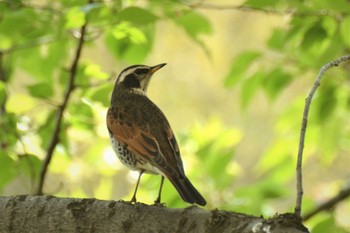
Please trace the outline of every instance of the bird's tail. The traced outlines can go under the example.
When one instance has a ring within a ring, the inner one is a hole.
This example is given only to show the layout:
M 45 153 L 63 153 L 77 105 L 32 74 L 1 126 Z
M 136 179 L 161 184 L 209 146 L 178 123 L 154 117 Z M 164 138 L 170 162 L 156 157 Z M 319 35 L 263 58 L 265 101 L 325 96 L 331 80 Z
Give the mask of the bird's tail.
M 199 205 L 204 206 L 206 205 L 206 201 L 203 197 L 192 184 L 187 177 L 183 176 L 184 177 L 167 177 L 177 190 L 183 200 L 186 202 L 193 204 L 195 203 Z

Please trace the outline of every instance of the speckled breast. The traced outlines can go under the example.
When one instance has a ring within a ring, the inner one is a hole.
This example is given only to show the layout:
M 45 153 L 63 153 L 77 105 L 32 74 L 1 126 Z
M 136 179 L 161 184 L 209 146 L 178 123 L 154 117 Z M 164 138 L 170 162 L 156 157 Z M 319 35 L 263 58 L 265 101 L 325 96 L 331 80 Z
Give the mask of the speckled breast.
M 110 139 L 112 146 L 113 149 L 117 155 L 117 156 L 122 163 L 130 169 L 133 170 L 138 170 L 136 166 L 136 162 L 135 157 L 126 147 L 116 140 L 111 136 L 110 135 Z

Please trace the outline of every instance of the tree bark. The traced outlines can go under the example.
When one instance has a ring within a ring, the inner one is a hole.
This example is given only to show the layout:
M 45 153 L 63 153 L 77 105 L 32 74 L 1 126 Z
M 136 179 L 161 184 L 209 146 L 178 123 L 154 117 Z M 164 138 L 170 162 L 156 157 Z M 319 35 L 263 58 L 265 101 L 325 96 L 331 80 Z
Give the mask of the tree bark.
M 175 209 L 159 206 L 149 206 L 141 203 L 133 204 L 127 203 L 123 201 L 108 201 L 93 199 L 61 198 L 50 196 L 39 196 L 21 195 L 23 196 L 0 197 L 0 233 L 11 232 L 12 233 L 34 232 L 43 233 L 63 232 L 67 233 L 74 232 L 101 232 L 105 233 L 114 232 L 128 233 L 153 232 L 175 233 L 186 232 L 202 232 L 259 233 L 267 232 L 272 233 L 302 233 L 308 231 L 293 214 L 289 214 L 277 215 L 273 218 L 266 220 L 261 217 L 250 216 L 227 211 L 217 210 L 205 210 L 195 206 L 191 206 L 184 209 Z

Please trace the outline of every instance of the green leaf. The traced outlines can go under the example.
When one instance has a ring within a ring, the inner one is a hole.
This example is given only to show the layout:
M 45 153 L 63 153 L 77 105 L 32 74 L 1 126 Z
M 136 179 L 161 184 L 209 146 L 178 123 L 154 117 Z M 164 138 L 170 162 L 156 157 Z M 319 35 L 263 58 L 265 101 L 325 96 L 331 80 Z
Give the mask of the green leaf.
M 98 102 L 100 102 L 104 107 L 108 107 L 110 104 L 110 98 L 112 93 L 113 87 L 113 85 L 108 84 L 99 87 L 95 89 L 91 92 L 88 94 L 88 98 L 93 101 Z
M 92 77 L 99 80 L 105 80 L 109 78 L 109 74 L 107 73 L 102 71 L 100 66 L 97 64 L 87 64 L 85 68 L 84 73 L 87 76 Z
M 83 64 L 79 64 L 77 68 L 77 71 L 75 79 L 75 83 L 77 86 L 81 86 L 83 88 L 89 85 L 90 84 L 90 80 L 91 76 L 86 74 L 86 67 L 89 66 L 85 63 L 81 63 Z M 66 76 L 61 76 L 61 78 L 69 78 Z M 66 83 L 63 83 L 63 85 L 66 85 Z M 68 80 L 69 79 L 65 80 L 68 81 Z
M 127 51 L 123 54 L 123 59 L 124 57 L 125 61 L 131 64 L 134 63 L 140 63 L 146 59 L 146 58 L 149 54 L 152 48 L 151 44 L 147 43 L 149 44 L 144 45 L 140 45 L 136 44 L 131 45 Z
M 121 58 L 129 63 L 138 63 L 143 61 L 147 56 L 152 49 L 153 41 L 154 34 L 155 32 L 153 27 L 148 27 L 142 30 L 133 26 L 129 23 L 123 22 L 114 27 L 108 32 L 106 34 L 106 44 L 111 52 L 119 59 Z
M 326 81 L 319 90 L 319 94 L 317 99 L 315 103 L 315 109 L 319 113 L 315 114 L 319 117 L 317 119 L 322 123 L 330 117 L 331 117 L 337 105 L 337 100 L 336 96 L 337 92 L 337 87 L 333 84 L 330 82 Z
M 65 65 L 67 61 L 66 59 L 68 52 L 68 45 L 66 40 L 60 40 L 49 44 L 45 44 L 45 43 L 41 46 L 28 48 L 24 50 L 20 50 L 15 53 L 16 58 L 21 66 L 24 70 L 32 75 L 36 79 L 45 82 L 53 81 L 52 80 L 58 67 Z M 41 52 L 45 50 L 45 53 Z
M 347 0 L 331 0 L 333 1 L 325 0 L 313 0 L 311 1 L 312 5 L 312 9 L 317 10 L 323 10 L 327 9 L 328 10 L 332 10 L 341 12 L 345 12 L 349 13 L 350 12 L 349 7 L 349 2 L 348 4 Z
M 27 86 L 27 90 L 28 89 L 31 96 L 39 98 L 48 98 L 53 96 L 53 89 L 52 85 L 46 82 L 43 82 L 39 83 Z
M 0 143 L 1 147 L 6 148 L 10 148 L 15 146 L 16 145 L 18 136 L 17 127 L 18 120 L 17 116 L 13 113 L 5 113 L 7 114 L 2 114 L 0 118 Z
M 270 48 L 278 50 L 282 50 L 285 46 L 286 42 L 286 31 L 282 29 L 278 28 L 276 30 L 275 28 L 267 43 Z
M 90 131 L 94 130 L 94 119 L 93 112 L 91 106 L 83 102 L 77 102 L 79 103 L 71 104 L 68 109 L 70 114 L 69 120 L 72 125 L 81 129 L 86 129 Z
M 327 32 L 323 27 L 321 23 L 318 22 L 312 26 L 304 35 L 303 41 L 302 41 L 301 45 L 302 49 L 307 50 L 308 50 L 313 47 L 318 45 L 320 43 L 326 38 L 327 38 Z
M 45 62 L 45 66 L 43 67 L 41 62 L 41 68 L 44 72 L 45 76 L 46 76 L 44 80 L 46 80 L 51 77 L 55 77 L 51 74 L 53 73 L 58 69 L 56 68 L 60 68 L 65 65 L 66 65 L 69 49 L 67 40 L 60 40 L 43 47 L 48 50 L 47 51 L 47 55 L 46 56 L 42 56 L 42 62 Z
M 13 42 L 8 36 L 0 34 L 0 50 L 5 50 L 11 48 L 11 47 L 13 44 Z
M 158 17 L 149 11 L 142 8 L 136 7 L 132 6 L 134 7 L 130 7 L 126 8 L 119 12 L 119 17 L 120 21 L 126 21 L 139 25 L 144 25 L 154 23 L 158 18 Z
M 312 233 L 319 233 L 332 232 L 341 233 L 345 233 L 348 232 L 336 226 L 336 224 L 333 216 L 329 216 L 320 222 L 312 229 Z
M 341 37 L 345 44 L 350 48 L 350 16 L 346 16 L 348 17 L 343 18 L 341 22 L 340 29 L 340 31 Z
M 118 40 L 121 40 L 125 38 L 128 39 L 130 39 L 130 42 L 137 44 L 143 44 L 147 42 L 147 39 L 143 31 L 140 29 L 131 25 L 130 23 L 123 22 L 114 27 L 114 28 L 112 31 L 113 36 Z
M 225 83 L 224 83 L 226 87 L 231 87 L 238 83 L 241 79 L 243 79 L 245 73 L 251 65 L 251 63 L 261 57 L 261 53 L 256 51 L 245 51 L 247 52 L 243 52 L 236 57 L 233 61 L 228 75 L 225 78 Z
M 32 37 L 32 32 L 36 31 L 33 26 L 32 22 L 38 22 L 38 15 L 33 9 L 29 8 L 21 8 L 17 10 L 13 10 L 7 9 L 1 20 L 0 26 L 0 30 L 1 34 L 3 34 L 13 42 L 17 44 L 27 40 Z M 28 28 L 30 28 L 33 30 L 28 31 Z M 26 36 L 23 36 L 24 32 Z
M 207 18 L 195 11 L 188 11 L 183 13 L 180 17 L 174 18 L 174 19 L 176 23 L 184 28 L 188 35 L 196 41 L 199 41 L 199 36 L 204 34 L 208 34 L 212 33 L 212 28 L 210 23 Z
M 4 188 L 4 186 L 16 177 L 16 175 L 14 167 L 15 161 L 11 158 L 8 155 L 5 151 L 1 150 L 0 153 L 0 169 L 1 173 L 0 178 L 0 190 Z M 1 140 L 0 142 L 1 144 Z
M 17 169 L 23 174 L 29 177 L 34 181 L 38 178 L 41 166 L 41 161 L 37 156 L 30 154 L 26 154 L 22 156 L 19 156 L 19 160 L 17 162 Z
M 264 80 L 263 83 L 264 88 L 268 95 L 271 99 L 275 99 L 277 96 L 283 89 L 285 87 L 289 84 L 292 79 L 292 76 L 284 71 L 280 68 L 279 67 L 274 69 L 271 72 L 266 75 Z
M 85 14 L 82 8 L 78 7 L 72 7 L 67 11 L 65 15 L 66 21 L 64 27 L 67 29 L 71 29 L 78 28 L 83 26 L 85 22 Z
M 6 86 L 4 82 L 0 80 L 0 106 L 3 106 L 4 102 L 5 103 L 7 96 L 6 90 Z
M 241 104 L 243 108 L 246 108 L 251 101 L 259 87 L 260 86 L 263 79 L 266 74 L 265 73 L 261 71 L 258 71 L 249 78 L 243 81 L 243 83 L 241 93 Z

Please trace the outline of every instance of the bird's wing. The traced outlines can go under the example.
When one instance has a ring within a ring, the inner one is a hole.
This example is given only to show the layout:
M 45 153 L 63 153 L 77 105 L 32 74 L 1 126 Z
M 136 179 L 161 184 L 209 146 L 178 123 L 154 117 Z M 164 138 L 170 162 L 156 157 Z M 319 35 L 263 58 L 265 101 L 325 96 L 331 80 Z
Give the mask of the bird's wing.
M 146 160 L 150 159 L 156 155 L 159 150 L 159 146 L 155 138 L 150 132 L 150 131 L 146 124 L 141 126 L 141 122 L 137 118 L 141 117 L 139 113 L 135 110 L 133 112 L 129 111 L 122 111 L 124 110 L 116 107 L 117 106 L 113 106 L 108 110 L 107 117 L 107 127 L 110 133 L 119 141 L 126 145 L 129 150 L 135 154 L 139 154 L 147 157 Z
M 157 126 L 151 125 L 146 116 L 139 109 L 133 108 L 124 109 L 113 106 L 109 108 L 107 115 L 107 127 L 111 134 L 119 141 L 126 145 L 128 149 L 136 155 L 139 155 L 141 159 L 150 163 L 162 170 L 172 173 L 180 168 L 180 173 L 184 174 L 183 168 L 178 145 L 173 132 L 164 115 L 160 111 L 157 115 L 161 118 L 158 122 Z M 155 134 L 155 127 L 160 127 L 160 134 Z M 170 166 L 174 169 L 169 169 Z

